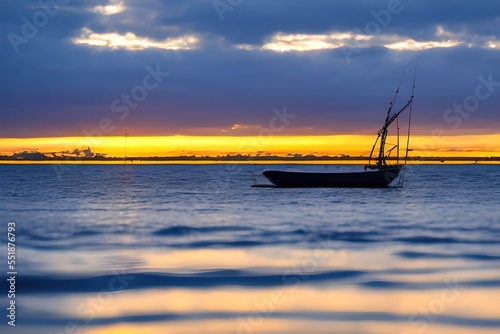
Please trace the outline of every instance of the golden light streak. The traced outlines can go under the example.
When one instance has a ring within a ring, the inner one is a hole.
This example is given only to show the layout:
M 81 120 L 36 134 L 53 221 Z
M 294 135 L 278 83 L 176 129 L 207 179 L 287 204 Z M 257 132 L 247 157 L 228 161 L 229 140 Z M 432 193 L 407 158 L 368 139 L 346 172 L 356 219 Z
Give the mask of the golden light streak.
M 273 155 L 285 156 L 290 153 L 303 155 L 312 154 L 316 156 L 326 155 L 335 156 L 346 155 L 357 156 L 369 154 L 375 138 L 370 135 L 299 136 L 185 136 L 168 136 L 128 137 L 126 150 L 128 157 L 180 156 L 223 156 L 228 154 L 255 155 L 259 152 L 267 152 Z M 491 135 L 467 135 L 442 137 L 422 136 L 413 136 L 411 140 L 412 156 L 430 157 L 435 156 L 450 157 L 454 156 L 479 157 L 500 156 L 500 133 Z M 125 152 L 125 137 L 110 136 L 112 137 L 55 137 L 33 138 L 6 138 L 0 139 L 0 154 L 7 155 L 24 150 L 37 150 L 43 153 L 67 150 L 91 148 L 93 152 L 104 153 L 109 157 L 123 157 Z M 395 138 L 389 136 L 388 145 L 396 143 Z
M 252 290 L 247 290 L 235 287 L 210 290 L 171 289 L 166 291 L 155 289 L 117 294 L 111 303 L 99 313 L 98 318 L 117 317 L 127 314 L 149 314 L 203 312 L 252 312 L 255 308 L 255 304 L 270 301 L 272 294 L 277 292 L 277 288 L 263 288 Z M 356 287 L 344 286 L 340 288 L 331 286 L 318 289 L 314 287 L 305 286 L 299 287 L 279 287 L 280 296 L 276 296 L 278 301 L 275 306 L 278 312 L 360 312 L 378 312 L 383 306 L 384 312 L 396 314 L 408 314 L 418 313 L 423 306 L 428 306 L 430 302 L 441 296 L 441 290 L 409 291 L 377 291 L 363 290 Z M 500 290 L 475 289 L 462 292 L 459 298 L 455 297 L 455 302 L 446 304 L 446 313 L 450 315 L 487 318 L 494 319 L 500 316 L 499 310 L 493 307 L 500 296 Z M 71 316 L 82 300 L 71 296 L 56 297 L 59 305 L 69 305 L 63 312 Z M 166 300 L 175 301 L 175 303 L 165 303 Z M 45 305 L 42 303 L 30 303 L 34 305 Z M 479 305 L 472 309 L 468 305 Z M 451 290 L 448 297 L 453 297 Z M 135 303 L 139 299 L 142 303 Z M 304 300 L 311 301 L 304 304 Z
M 312 332 L 311 329 L 314 329 L 314 333 L 332 333 L 332 327 L 336 333 L 357 333 L 372 334 L 389 333 L 422 334 L 421 327 L 413 326 L 408 322 L 401 323 L 375 322 L 376 321 L 362 323 L 356 322 L 328 321 L 299 320 L 295 319 L 276 319 L 264 317 L 265 321 L 253 331 L 253 327 L 239 331 L 241 333 L 287 333 L 291 334 Z M 120 324 L 89 328 L 86 334 L 132 334 L 144 332 L 150 334 L 198 333 L 210 334 L 231 333 L 237 333 L 240 325 L 246 323 L 245 320 L 235 319 L 225 319 L 223 320 L 188 320 L 172 322 L 168 322 L 131 324 Z M 425 334 L 472 334 L 471 328 L 429 323 L 425 330 Z M 481 334 L 497 334 L 498 328 L 481 328 Z

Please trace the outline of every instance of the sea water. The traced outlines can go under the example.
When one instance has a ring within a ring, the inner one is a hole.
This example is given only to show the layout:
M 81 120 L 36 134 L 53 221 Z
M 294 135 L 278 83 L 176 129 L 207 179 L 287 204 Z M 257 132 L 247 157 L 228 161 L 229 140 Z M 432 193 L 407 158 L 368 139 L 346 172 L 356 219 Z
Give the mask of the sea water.
M 9 325 L 9 284 L 2 278 L 0 329 L 2 333 L 428 333 L 498 333 L 500 329 L 500 166 L 494 165 L 408 165 L 403 188 L 367 189 L 298 189 L 252 188 L 252 174 L 259 174 L 264 167 L 247 165 L 130 165 L 0 165 L 0 229 L 2 276 L 9 278 L 7 262 L 8 223 L 15 223 L 16 268 L 15 327 Z

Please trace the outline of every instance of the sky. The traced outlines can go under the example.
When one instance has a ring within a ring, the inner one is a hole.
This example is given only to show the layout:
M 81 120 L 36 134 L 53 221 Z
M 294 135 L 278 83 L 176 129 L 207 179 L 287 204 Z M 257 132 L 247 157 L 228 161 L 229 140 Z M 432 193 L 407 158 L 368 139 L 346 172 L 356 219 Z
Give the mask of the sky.
M 382 124 L 387 108 L 407 68 L 397 103 L 404 103 L 411 94 L 414 61 L 407 67 L 420 43 L 412 128 L 414 134 L 438 143 L 441 150 L 460 151 L 469 141 L 480 142 L 474 149 L 484 152 L 500 152 L 497 139 L 500 132 L 500 3 L 496 0 L 483 0 L 479 3 L 466 0 L 313 0 L 84 0 L 1 1 L 0 6 L 0 33 L 2 40 L 0 69 L 0 151 L 47 145 L 43 138 L 123 136 L 127 130 L 130 137 L 154 136 L 149 143 L 158 142 L 161 135 L 169 143 L 177 137 L 198 138 L 199 151 L 215 150 L 203 148 L 208 137 L 232 137 L 329 136 L 374 136 Z M 12 145 L 2 138 L 38 138 Z M 183 152 L 182 143 L 170 151 Z

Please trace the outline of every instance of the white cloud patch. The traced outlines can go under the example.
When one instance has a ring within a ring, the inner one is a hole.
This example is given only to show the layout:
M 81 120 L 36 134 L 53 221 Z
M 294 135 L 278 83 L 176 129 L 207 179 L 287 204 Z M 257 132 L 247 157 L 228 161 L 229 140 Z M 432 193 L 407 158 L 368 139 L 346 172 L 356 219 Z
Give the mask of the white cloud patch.
M 442 42 L 436 41 L 423 41 L 419 42 L 412 39 L 407 39 L 407 40 L 384 45 L 385 48 L 396 50 L 416 50 L 420 47 L 421 50 L 436 48 L 448 48 L 457 46 L 463 44 L 463 42 L 453 40 L 441 41 Z
M 87 28 L 83 28 L 79 37 L 72 39 L 75 44 L 109 48 L 114 49 L 138 50 L 151 49 L 180 50 L 189 50 L 197 48 L 199 41 L 199 37 L 192 35 L 186 35 L 178 37 L 167 38 L 163 40 L 156 40 L 145 37 L 138 36 L 131 32 L 120 34 L 115 32 L 107 33 L 97 33 Z
M 436 31 L 436 36 L 450 39 L 447 42 L 456 41 L 460 41 L 460 44 L 466 45 L 470 48 L 474 47 L 500 49 L 500 41 L 495 36 L 491 36 L 471 35 L 464 31 L 458 33 L 447 31 L 441 26 L 437 26 Z
M 258 47 L 246 44 L 235 46 L 239 49 L 248 50 L 254 50 L 258 49 L 263 50 L 269 50 L 279 52 L 283 52 L 296 51 L 300 52 L 333 49 L 347 45 L 351 41 L 367 41 L 373 38 L 372 36 L 348 33 L 315 34 L 286 34 L 281 32 L 271 37 L 271 39 L 263 45 Z
M 269 38 L 264 44 L 260 45 L 240 44 L 234 46 L 238 49 L 245 50 L 268 50 L 278 52 L 302 52 L 335 49 L 340 48 L 351 48 L 360 49 L 374 47 L 383 47 L 393 50 L 417 50 L 420 44 L 420 49 L 450 48 L 465 45 L 472 47 L 491 48 L 495 49 L 500 47 L 499 41 L 490 36 L 475 36 L 471 37 L 464 33 L 455 33 L 447 31 L 441 26 L 437 26 L 434 38 L 420 42 L 405 36 L 390 34 L 367 35 L 348 32 L 332 32 L 328 34 L 288 34 L 281 32 L 277 33 Z
M 495 49 L 500 50 L 500 40 L 493 37 L 488 37 L 490 38 L 485 38 L 484 41 L 481 41 L 482 46 L 486 48 Z
M 462 34 L 458 34 L 447 31 L 441 26 L 437 26 L 435 35 L 439 37 L 449 38 L 452 39 L 456 39 L 460 37 L 461 37 Z
M 97 6 L 92 9 L 93 12 L 99 13 L 103 15 L 112 15 L 120 13 L 124 11 L 126 7 L 125 6 L 123 2 L 123 1 L 118 2 L 114 1 L 110 1 L 112 2 L 108 5 L 104 6 Z

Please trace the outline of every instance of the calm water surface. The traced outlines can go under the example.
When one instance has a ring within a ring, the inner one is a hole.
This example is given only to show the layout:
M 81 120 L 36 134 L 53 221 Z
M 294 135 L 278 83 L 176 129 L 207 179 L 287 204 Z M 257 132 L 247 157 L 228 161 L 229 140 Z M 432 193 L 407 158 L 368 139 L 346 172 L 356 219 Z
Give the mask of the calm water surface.
M 0 165 L 0 201 L 2 265 L 2 278 L 6 271 L 6 238 L 8 221 L 16 221 L 18 256 L 16 328 L 7 326 L 7 286 L 3 278 L 0 299 L 3 320 L 0 324 L 1 333 L 390 333 L 498 333 L 500 329 L 500 165 L 457 165 L 409 166 L 404 188 L 372 189 L 291 189 L 251 188 L 252 172 L 264 168 L 244 165 L 89 165 L 63 166 L 41 165 Z

